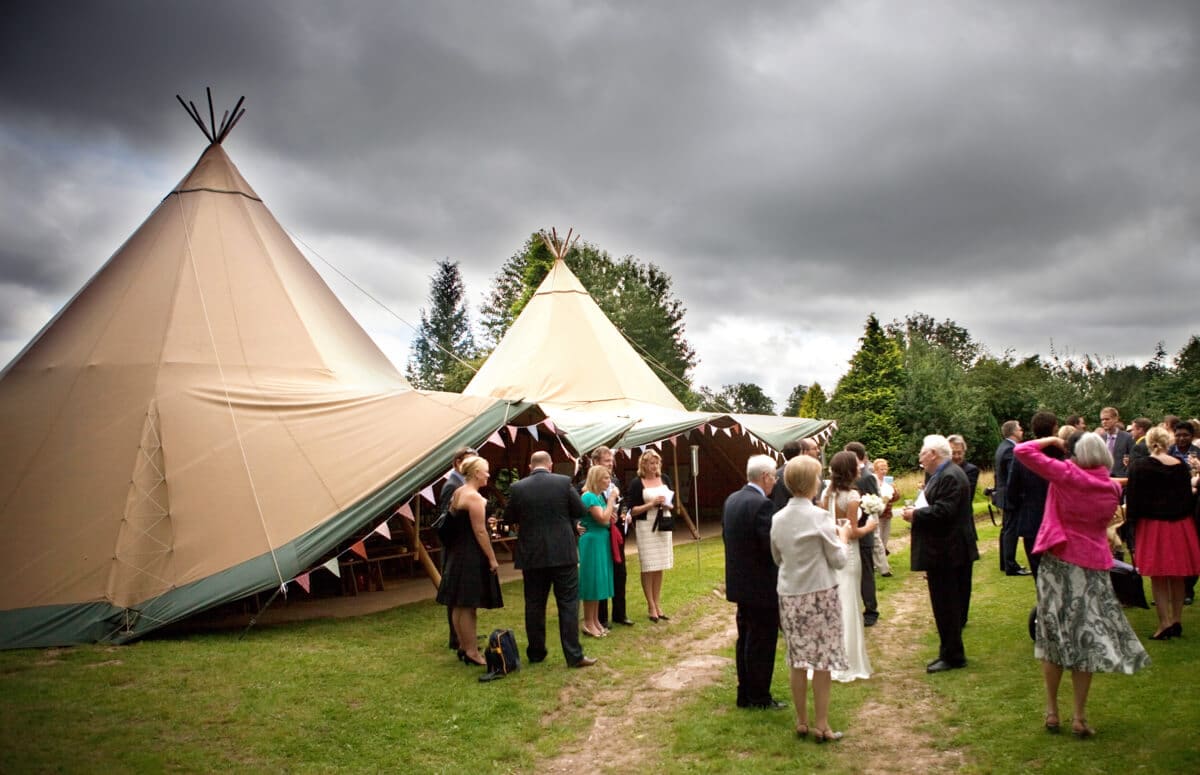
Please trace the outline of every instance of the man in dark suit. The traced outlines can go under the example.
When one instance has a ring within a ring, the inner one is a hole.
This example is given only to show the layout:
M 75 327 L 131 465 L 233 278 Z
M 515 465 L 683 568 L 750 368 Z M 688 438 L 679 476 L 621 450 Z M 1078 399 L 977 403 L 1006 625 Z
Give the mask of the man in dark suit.
M 1046 480 L 1031 471 L 1018 459 L 1014 458 L 1008 479 L 1006 493 L 1008 508 L 1015 513 L 1018 533 L 1023 543 L 1035 584 L 1040 566 L 1040 555 L 1032 552 L 1042 521 L 1049 484 Z M 1059 428 L 1057 414 L 1043 410 L 1034 414 L 1031 420 L 1031 433 L 1034 439 L 1056 435 Z M 1048 456 L 1061 460 L 1064 454 L 1059 447 L 1051 445 L 1042 450 Z
M 766 455 L 756 455 L 747 460 L 747 485 L 727 498 L 724 505 L 722 527 L 725 553 L 726 598 L 737 605 L 736 624 L 737 707 L 749 708 L 782 709 L 786 704 L 775 700 L 770 693 L 779 627 L 777 584 L 778 568 L 774 562 L 770 547 L 771 518 L 777 508 L 769 497 L 776 485 L 775 461 Z
M 923 491 L 927 505 L 917 508 L 909 506 L 903 510 L 903 518 L 911 524 L 911 570 L 926 572 L 931 604 L 940 639 L 939 657 L 927 665 L 927 672 L 934 673 L 964 667 L 967 663 L 962 639 L 963 603 L 970 595 L 970 566 L 979 556 L 975 539 L 969 483 L 965 474 L 950 458 L 951 450 L 945 437 L 938 435 L 925 436 L 918 462 L 930 477 Z
M 456 451 L 452 461 L 452 468 L 439 494 L 437 509 L 437 515 L 448 509 L 453 493 L 466 482 L 461 474 L 461 465 L 464 459 L 469 456 L 477 454 L 475 450 L 469 447 L 461 447 Z M 456 650 L 460 648 L 452 620 L 452 607 L 447 606 L 447 619 L 449 627 L 449 633 L 448 648 Z M 447 555 L 444 549 L 441 553 L 442 572 L 444 573 Z
M 951 459 L 954 464 L 961 468 L 967 478 L 970 488 L 970 499 L 973 504 L 980 474 L 980 468 L 965 459 L 967 448 L 966 440 L 961 435 L 955 434 L 947 438 L 951 451 Z M 967 623 L 969 616 L 971 577 L 973 573 L 973 566 L 968 564 L 966 582 L 965 587 L 967 594 L 963 602 L 963 625 Z M 974 540 L 978 542 L 978 536 L 973 517 L 973 505 L 971 526 Z
M 1002 426 L 1001 431 L 1003 438 L 995 453 L 993 500 L 993 504 L 1002 510 L 1003 516 L 1000 539 L 1000 552 L 999 556 L 1000 570 L 1011 576 L 1020 576 L 1029 575 L 1029 571 L 1018 564 L 1016 558 L 1018 537 L 1017 518 L 1006 502 L 1005 493 L 1014 456 L 1013 451 L 1017 443 L 1022 442 L 1024 433 L 1018 420 L 1008 420 Z
M 786 506 L 791 496 L 783 482 L 784 466 L 778 466 L 776 473 L 776 484 L 769 495 L 777 510 Z M 781 450 L 785 460 L 785 465 L 789 461 L 803 453 L 803 442 L 806 441 L 815 446 L 811 440 L 791 440 L 785 443 Z
M 1123 478 L 1128 476 L 1128 457 L 1132 454 L 1134 443 L 1133 436 L 1123 428 L 1118 410 L 1113 407 L 1105 407 L 1100 411 L 1101 428 L 1097 432 L 1106 443 L 1108 449 L 1114 460 L 1110 476 Z
M 859 546 L 861 570 L 860 593 L 864 605 L 863 624 L 866 627 L 874 626 L 879 618 L 876 590 L 874 556 L 875 530 L 859 537 Z M 857 441 L 847 443 L 843 449 L 854 453 L 858 459 L 859 476 L 854 485 L 861 495 L 872 494 L 878 496 L 880 491 L 864 445 Z M 860 527 L 864 525 L 867 517 L 866 513 L 860 513 L 859 522 Z
M 634 627 L 634 622 L 627 616 L 626 599 L 627 573 L 625 551 L 625 542 L 631 521 L 628 509 L 618 504 L 618 512 L 614 517 L 617 529 L 620 533 L 623 540 L 616 548 L 615 556 L 613 570 L 614 594 L 612 600 L 612 621 L 617 624 Z M 615 455 L 608 446 L 600 446 L 593 450 L 590 456 L 591 465 L 601 465 L 608 469 L 613 478 L 608 488 L 617 486 L 615 470 Z M 608 601 L 600 600 L 598 608 L 598 619 L 601 625 L 607 628 L 609 620 L 608 611 Z M 603 495 L 607 498 L 607 490 Z
M 538 451 L 530 459 L 531 474 L 512 485 L 504 520 L 519 526 L 514 555 L 514 567 L 522 570 L 524 579 L 525 621 L 528 642 L 527 657 L 532 664 L 546 659 L 546 609 L 549 592 L 553 588 L 558 609 L 560 642 L 568 667 L 586 667 L 596 664 L 596 659 L 585 656 L 579 641 L 578 554 L 575 531 L 585 512 L 581 499 L 567 476 L 551 473 L 552 459 L 548 452 Z

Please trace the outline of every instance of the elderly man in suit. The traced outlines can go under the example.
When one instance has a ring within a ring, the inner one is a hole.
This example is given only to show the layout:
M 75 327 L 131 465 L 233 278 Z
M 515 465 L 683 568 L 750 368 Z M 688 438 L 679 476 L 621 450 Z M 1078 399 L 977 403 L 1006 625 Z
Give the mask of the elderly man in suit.
M 974 528 L 969 483 L 965 474 L 951 459 L 951 450 L 946 438 L 939 435 L 925 436 L 918 460 L 919 464 L 930 477 L 923 490 L 927 505 L 917 508 L 908 505 L 903 511 L 903 518 L 911 524 L 911 570 L 926 573 L 931 604 L 940 640 L 939 657 L 927 665 L 927 672 L 934 673 L 965 667 L 967 663 L 962 637 L 964 600 L 969 600 L 972 563 L 979 557 Z
M 1114 461 L 1110 472 L 1112 477 L 1124 478 L 1128 476 L 1128 460 L 1133 451 L 1134 439 L 1132 435 L 1124 429 L 1118 410 L 1113 407 L 1105 407 L 1100 411 L 1101 428 L 1097 430 L 1097 434 L 1104 440 Z
M 727 497 L 724 505 L 722 531 L 725 548 L 726 598 L 737 605 L 736 625 L 737 706 L 745 708 L 782 709 L 787 704 L 775 700 L 770 693 L 779 628 L 777 585 L 778 571 L 769 546 L 772 516 L 777 509 L 770 496 L 776 485 L 776 467 L 773 459 L 763 454 L 750 457 L 746 468 L 747 485 Z
M 1030 575 L 1029 571 L 1018 564 L 1016 558 L 1018 535 L 1017 517 L 1006 502 L 1005 493 L 1014 457 L 1013 451 L 1016 445 L 1023 440 L 1024 432 L 1019 421 L 1010 419 L 1001 426 L 1003 439 L 995 452 L 993 502 L 1003 513 L 1003 520 L 1001 529 L 999 558 L 1000 570 L 1011 576 L 1021 576 Z
M 524 579 L 525 620 L 528 643 L 526 656 L 532 664 L 546 659 L 546 610 L 549 593 L 553 587 L 558 610 L 560 642 L 568 667 L 586 667 L 596 664 L 596 659 L 585 656 L 579 641 L 578 556 L 576 530 L 584 514 L 583 504 L 568 476 L 551 473 L 552 459 L 549 453 L 538 450 L 530 459 L 530 475 L 513 484 L 505 511 L 505 521 L 519 526 L 514 555 L 514 567 L 522 571 Z

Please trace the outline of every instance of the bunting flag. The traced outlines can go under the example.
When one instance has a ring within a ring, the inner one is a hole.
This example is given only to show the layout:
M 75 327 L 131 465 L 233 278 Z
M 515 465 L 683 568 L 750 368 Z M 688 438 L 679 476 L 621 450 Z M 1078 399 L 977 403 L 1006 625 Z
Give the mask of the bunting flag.
M 725 434 L 726 436 L 731 438 L 733 434 L 731 428 L 727 427 L 722 429 L 721 429 Z
M 391 533 L 386 521 L 382 522 L 375 528 L 374 533 L 382 535 L 385 539 L 390 540 L 391 538 Z
M 339 578 L 340 578 L 340 568 L 338 562 L 338 558 L 334 557 L 324 564 L 322 567 L 329 571 Z
M 701 435 L 702 434 L 705 433 L 709 427 L 708 424 L 701 424 L 697 429 Z
M 713 425 L 709 425 L 708 427 L 710 435 L 715 436 L 720 429 Z
M 498 428 L 487 440 L 484 444 L 494 444 L 502 448 L 506 446 L 505 445 Z
M 423 499 L 431 504 L 436 504 L 436 499 L 433 490 L 433 485 L 431 484 L 421 490 L 419 494 Z
M 309 573 L 305 572 L 297 576 L 294 580 L 306 593 L 309 593 L 311 588 Z
M 539 433 L 537 425 L 529 425 L 531 426 L 526 426 L 526 430 L 532 435 L 535 441 L 539 441 Z
M 543 423 L 549 432 L 557 435 L 558 431 L 556 426 L 551 418 L 546 418 Z
M 515 442 L 517 437 L 518 427 L 514 425 L 505 426 L 508 431 L 510 437 L 510 441 Z
M 367 552 L 365 548 L 365 544 L 363 540 L 358 541 L 350 547 L 350 551 L 351 551 L 360 556 L 363 560 L 367 560 Z
M 409 504 L 405 503 L 400 506 L 395 512 L 412 522 L 416 521 L 412 510 Z
M 651 442 L 650 446 L 654 447 L 657 450 L 661 450 L 661 441 L 657 440 L 652 442 Z
M 731 426 L 732 431 L 736 433 L 741 434 L 742 430 L 739 424 L 736 423 Z

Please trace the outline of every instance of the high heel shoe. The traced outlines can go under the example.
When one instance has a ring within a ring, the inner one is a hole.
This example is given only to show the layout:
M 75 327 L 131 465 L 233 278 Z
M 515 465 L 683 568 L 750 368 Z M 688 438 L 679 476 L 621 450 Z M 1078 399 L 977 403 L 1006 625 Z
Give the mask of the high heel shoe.
M 809 733 L 809 729 L 807 724 L 801 724 L 796 726 L 795 733 L 797 738 L 806 738 Z
M 478 662 L 475 661 L 468 656 L 464 654 L 463 662 L 469 666 L 482 666 L 486 667 L 487 663 L 485 660 Z
M 1096 730 L 1088 725 L 1086 719 L 1078 719 L 1073 722 L 1072 734 L 1079 739 L 1086 739 L 1096 735 Z
M 1061 730 L 1061 723 L 1057 713 L 1048 713 L 1045 714 L 1045 727 L 1046 731 L 1052 734 L 1058 734 Z
M 824 743 L 830 741 L 837 741 L 843 738 L 844 734 L 839 731 L 834 731 L 831 729 L 827 728 L 823 730 L 814 730 L 813 734 L 814 738 L 817 743 Z
M 1182 637 L 1182 627 L 1180 622 L 1176 622 L 1167 629 L 1170 637 Z
M 1155 633 L 1150 636 L 1150 639 L 1158 641 L 1164 641 L 1170 639 L 1172 636 L 1172 627 L 1168 626 L 1162 630 Z
M 456 653 L 459 661 L 465 662 L 467 661 L 466 654 L 465 650 L 459 648 Z

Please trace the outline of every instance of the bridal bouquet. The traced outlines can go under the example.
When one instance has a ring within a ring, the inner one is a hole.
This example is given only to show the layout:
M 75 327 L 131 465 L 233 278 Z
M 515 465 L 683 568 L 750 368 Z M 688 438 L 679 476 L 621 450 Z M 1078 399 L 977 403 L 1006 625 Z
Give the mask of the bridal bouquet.
M 865 494 L 860 501 L 860 511 L 867 515 L 877 518 L 881 515 L 886 505 L 882 498 L 874 494 Z

